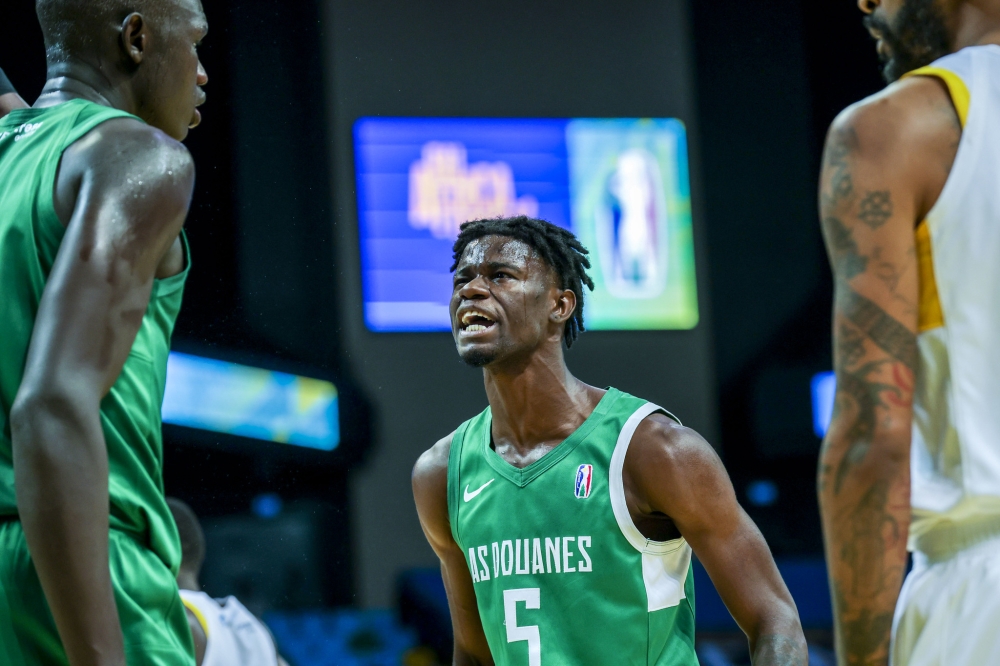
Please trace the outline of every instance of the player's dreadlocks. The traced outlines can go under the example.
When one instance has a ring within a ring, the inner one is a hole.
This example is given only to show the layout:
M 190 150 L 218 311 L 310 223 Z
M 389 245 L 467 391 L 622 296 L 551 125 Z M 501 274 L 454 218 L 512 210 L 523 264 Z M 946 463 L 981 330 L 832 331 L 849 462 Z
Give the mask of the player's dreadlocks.
M 576 296 L 577 304 L 572 317 L 565 323 L 564 340 L 567 348 L 571 347 L 580 332 L 584 331 L 584 284 L 592 291 L 595 285 L 586 271 L 592 265 L 587 257 L 588 251 L 571 232 L 548 222 L 523 216 L 475 220 L 463 223 L 453 248 L 454 262 L 450 270 L 454 273 L 467 246 L 476 239 L 491 235 L 504 236 L 520 240 L 530 247 L 549 265 L 554 269 L 560 282 L 560 289 L 571 289 Z

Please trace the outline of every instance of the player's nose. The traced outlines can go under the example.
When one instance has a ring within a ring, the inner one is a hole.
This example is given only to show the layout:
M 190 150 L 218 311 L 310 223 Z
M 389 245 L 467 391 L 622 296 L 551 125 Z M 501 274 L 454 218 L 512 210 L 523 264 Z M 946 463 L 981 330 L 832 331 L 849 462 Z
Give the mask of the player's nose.
M 206 85 L 209 81 L 207 73 L 204 67 L 199 60 L 197 74 L 197 85 L 202 86 Z
M 459 296 L 464 299 L 482 299 L 489 296 L 489 290 L 488 286 L 489 282 L 484 275 L 479 275 L 464 284 L 459 290 Z

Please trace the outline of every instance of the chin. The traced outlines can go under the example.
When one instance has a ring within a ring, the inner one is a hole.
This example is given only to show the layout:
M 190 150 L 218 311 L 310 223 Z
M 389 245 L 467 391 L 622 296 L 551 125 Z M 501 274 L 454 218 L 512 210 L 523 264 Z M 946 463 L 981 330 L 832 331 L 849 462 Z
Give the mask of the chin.
M 473 348 L 458 352 L 461 359 L 465 364 L 474 367 L 484 367 L 496 360 L 497 354 L 495 350 L 489 349 L 479 349 Z

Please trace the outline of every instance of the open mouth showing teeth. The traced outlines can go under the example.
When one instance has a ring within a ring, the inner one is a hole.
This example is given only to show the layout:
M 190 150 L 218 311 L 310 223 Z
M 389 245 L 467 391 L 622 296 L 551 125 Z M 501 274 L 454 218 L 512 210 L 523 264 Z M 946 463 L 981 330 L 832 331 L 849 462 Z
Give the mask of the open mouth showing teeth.
M 487 315 L 478 311 L 468 311 L 462 316 L 461 320 L 462 330 L 469 333 L 484 331 L 493 326 L 496 322 Z

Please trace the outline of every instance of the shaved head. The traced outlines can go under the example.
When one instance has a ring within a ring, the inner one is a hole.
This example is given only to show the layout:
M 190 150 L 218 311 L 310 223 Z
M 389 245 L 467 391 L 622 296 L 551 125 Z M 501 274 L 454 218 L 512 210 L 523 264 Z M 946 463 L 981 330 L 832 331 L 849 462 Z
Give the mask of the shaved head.
M 208 25 L 200 0 L 36 0 L 36 10 L 45 40 L 49 82 L 45 90 L 57 90 L 81 81 L 104 96 L 104 102 L 138 116 L 148 124 L 161 130 L 181 141 L 201 119 L 196 107 L 204 101 L 205 95 L 201 88 L 208 80 L 197 54 L 198 46 L 207 33 Z
M 36 0 L 36 11 L 44 36 L 47 60 L 50 66 L 55 63 L 64 62 L 74 57 L 84 59 L 101 53 L 106 47 L 108 40 L 113 40 L 120 30 L 123 22 L 131 13 L 139 13 L 151 19 L 162 18 L 166 7 L 174 4 L 173 0 Z

